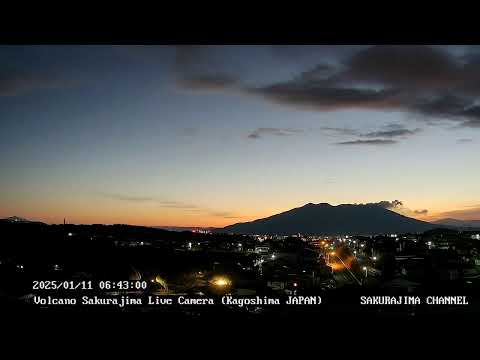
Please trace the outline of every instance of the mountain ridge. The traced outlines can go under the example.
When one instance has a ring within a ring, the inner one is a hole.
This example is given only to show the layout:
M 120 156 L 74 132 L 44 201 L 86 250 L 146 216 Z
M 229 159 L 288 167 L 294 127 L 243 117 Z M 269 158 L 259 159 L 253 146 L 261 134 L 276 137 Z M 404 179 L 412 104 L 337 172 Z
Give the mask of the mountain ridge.
M 438 225 L 407 217 L 375 204 L 347 204 L 333 205 L 326 203 L 309 203 L 278 214 L 248 222 L 232 224 L 220 230 L 227 232 L 250 234 L 275 234 L 286 235 L 298 233 L 307 234 L 337 235 L 346 234 L 370 235 L 384 233 L 422 232 L 440 226 Z
M 36 221 L 32 221 L 25 218 L 20 217 L 16 216 L 11 216 L 9 217 L 0 219 L 0 221 L 11 223 L 22 223 L 27 224 L 25 223 L 34 224 L 43 224 L 42 222 Z
M 461 220 L 453 218 L 447 218 L 443 219 L 439 219 L 431 223 L 439 225 L 455 227 L 462 228 L 476 228 L 480 229 L 480 220 Z

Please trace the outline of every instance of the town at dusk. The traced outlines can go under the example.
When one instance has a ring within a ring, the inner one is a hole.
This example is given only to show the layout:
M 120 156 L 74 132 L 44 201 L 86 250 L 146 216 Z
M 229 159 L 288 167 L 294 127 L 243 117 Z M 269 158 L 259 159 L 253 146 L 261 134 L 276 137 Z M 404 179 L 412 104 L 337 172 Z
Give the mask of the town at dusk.
M 345 311 L 359 316 L 430 317 L 439 315 L 467 317 L 480 312 L 480 166 L 480 45 L 33 45 L 0 45 L 0 307 L 38 312 L 64 312 L 91 311 L 148 312 L 169 318 L 236 316 L 248 318 L 339 316 Z

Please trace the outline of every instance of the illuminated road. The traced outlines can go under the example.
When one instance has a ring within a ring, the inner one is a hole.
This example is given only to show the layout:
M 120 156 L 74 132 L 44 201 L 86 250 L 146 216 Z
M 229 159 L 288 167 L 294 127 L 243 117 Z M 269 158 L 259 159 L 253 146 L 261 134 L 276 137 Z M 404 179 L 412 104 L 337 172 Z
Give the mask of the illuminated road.
M 333 275 L 334 280 L 336 281 L 338 285 L 347 285 L 345 284 L 353 285 L 358 284 L 357 280 L 352 276 L 348 270 L 344 269 L 345 270 L 334 270 Z
M 332 274 L 334 279 L 339 286 L 350 284 L 361 285 L 361 278 L 355 275 L 351 269 L 353 264 L 356 263 L 356 259 L 352 256 L 348 256 L 343 259 L 339 256 L 334 253 L 336 252 L 331 252 L 328 258 L 329 263 L 326 264 L 332 268 Z

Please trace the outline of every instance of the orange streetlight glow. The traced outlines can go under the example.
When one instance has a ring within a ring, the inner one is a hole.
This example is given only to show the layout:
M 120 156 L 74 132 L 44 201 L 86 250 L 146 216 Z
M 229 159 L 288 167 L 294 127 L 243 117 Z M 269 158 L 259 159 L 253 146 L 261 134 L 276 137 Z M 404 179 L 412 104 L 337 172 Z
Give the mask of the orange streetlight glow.
M 217 277 L 212 280 L 213 285 L 220 287 L 226 287 L 231 285 L 231 281 L 228 278 L 224 277 Z

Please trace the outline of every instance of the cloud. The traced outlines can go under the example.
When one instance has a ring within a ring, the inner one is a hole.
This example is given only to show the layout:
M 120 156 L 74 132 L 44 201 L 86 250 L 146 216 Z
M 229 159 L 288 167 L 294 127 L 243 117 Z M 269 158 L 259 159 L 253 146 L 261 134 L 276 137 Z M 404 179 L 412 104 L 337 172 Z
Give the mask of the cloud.
M 239 216 L 231 212 L 226 211 L 222 212 L 212 211 L 213 212 L 209 212 L 209 215 L 226 219 L 240 219 L 244 217 L 240 216 Z
M 342 76 L 347 79 L 390 87 L 422 90 L 447 89 L 455 85 L 459 85 L 463 82 L 462 64 L 448 52 L 443 49 L 420 45 L 379 45 L 368 48 L 353 55 L 346 64 L 348 68 Z
M 243 217 L 236 214 L 232 212 L 226 211 L 220 211 L 202 207 L 192 204 L 186 203 L 181 201 L 177 201 L 161 199 L 156 197 L 138 196 L 134 196 L 112 193 L 99 193 L 103 197 L 119 201 L 129 202 L 136 203 L 151 203 L 159 207 L 163 208 L 172 209 L 176 209 L 203 214 L 215 217 L 219 217 L 227 219 L 239 219 Z
M 318 63 L 309 69 L 301 71 L 290 80 L 267 84 L 263 86 L 242 88 L 237 78 L 221 70 L 227 61 L 226 57 L 216 57 L 215 52 L 207 47 L 195 46 L 179 47 L 177 51 L 176 69 L 182 81 L 192 88 L 199 89 L 219 90 L 234 87 L 245 94 L 260 97 L 270 102 L 294 108 L 319 111 L 334 111 L 350 109 L 363 109 L 385 111 L 400 111 L 419 116 L 430 122 L 441 120 L 452 121 L 463 127 L 476 128 L 480 127 L 480 104 L 478 100 L 480 93 L 480 59 L 477 48 L 465 47 L 460 54 L 452 47 L 417 45 L 379 45 L 375 46 L 346 47 L 296 46 L 272 47 L 274 53 L 290 57 L 296 53 L 303 53 L 312 56 L 318 54 Z M 384 137 L 408 136 L 413 134 L 406 131 L 383 133 Z
M 338 142 L 334 144 L 339 145 L 381 145 L 379 146 L 388 145 L 392 145 L 397 143 L 397 141 L 393 140 L 377 139 L 374 139 L 370 140 L 354 140 L 352 141 Z
M 403 124 L 395 123 L 391 123 L 383 126 L 384 129 L 387 130 L 398 130 L 403 129 L 405 128 Z
M 4 75 L 0 74 L 0 96 L 16 96 L 25 94 L 37 89 L 51 89 L 66 88 L 74 86 L 80 82 L 77 81 L 69 80 L 57 78 L 53 76 L 44 76 L 24 74 L 12 74 Z
M 322 105 L 329 94 L 331 99 L 336 107 L 347 108 L 351 107 L 384 110 L 388 109 L 416 113 L 429 117 L 441 117 L 460 122 L 463 127 L 480 127 L 480 108 L 475 101 L 480 92 L 480 86 L 474 87 L 480 79 L 480 62 L 464 64 L 449 52 L 428 46 L 374 46 L 359 52 L 351 57 L 344 65 L 344 70 L 328 79 L 305 81 L 306 76 L 302 76 L 302 82 L 295 80 L 281 84 L 281 97 L 270 88 L 266 89 L 270 95 L 276 96 L 276 100 L 288 103 L 294 99 L 297 104 L 301 102 L 299 96 L 305 105 L 315 106 Z M 351 94 L 347 98 L 342 94 Z M 376 93 L 370 90 L 376 88 Z M 333 89 L 338 89 L 337 94 Z
M 382 201 L 375 203 L 370 203 L 366 205 L 375 205 L 380 206 L 386 209 L 394 211 L 405 216 L 412 217 L 420 217 L 424 216 L 428 214 L 428 209 L 424 209 L 412 210 L 410 208 L 406 207 L 402 201 L 398 200 L 395 200 L 391 201 Z
M 418 128 L 412 130 L 403 128 L 405 129 L 396 129 L 392 130 L 376 131 L 363 134 L 359 136 L 366 137 L 371 137 L 375 138 L 384 137 L 388 138 L 401 137 L 410 136 L 415 134 L 421 131 L 422 130 Z
M 271 85 L 265 87 L 246 89 L 247 93 L 259 96 L 275 103 L 295 107 L 300 109 L 324 111 L 333 111 L 345 109 L 359 108 L 364 109 L 389 109 L 395 107 L 398 102 L 397 91 L 388 89 L 382 90 L 378 90 L 367 88 L 356 88 L 334 87 L 328 84 L 323 85 L 315 80 L 311 81 L 303 80 L 287 82 Z
M 165 208 L 173 208 L 189 210 L 196 210 L 200 208 L 194 205 L 178 201 L 174 201 L 161 199 L 153 197 L 135 196 L 111 193 L 101 193 L 102 196 L 108 198 L 121 201 L 139 203 L 143 203 L 150 202 L 155 204 L 160 207 Z
M 480 105 L 478 105 L 476 99 L 467 97 L 449 94 L 443 94 L 439 95 L 433 96 L 429 98 L 418 99 L 416 102 L 411 104 L 409 110 L 431 118 L 445 119 L 459 122 L 459 126 L 473 128 L 480 127 Z
M 324 126 L 320 128 L 322 130 L 340 135 L 360 136 L 360 132 L 357 130 L 347 128 L 333 127 L 328 127 Z
M 450 54 L 427 46 L 377 46 L 360 52 L 354 56 L 336 71 L 330 70 L 331 76 L 316 76 L 318 69 L 314 68 L 289 81 L 269 85 L 261 88 L 251 89 L 248 92 L 262 97 L 272 102 L 302 109 L 329 111 L 355 108 L 359 109 L 403 111 L 421 115 L 431 118 L 440 118 L 460 122 L 461 126 L 470 127 L 480 127 L 480 107 L 477 103 L 476 97 L 480 94 L 480 86 L 475 90 L 472 85 L 472 77 L 480 80 L 480 63 L 466 71 L 459 61 Z
M 167 208 L 183 209 L 188 210 L 198 210 L 199 208 L 198 206 L 176 201 L 168 201 L 156 200 L 156 202 L 160 207 Z
M 218 91 L 233 87 L 237 84 L 238 80 L 235 76 L 226 72 L 223 68 L 225 64 L 225 59 L 219 58 L 218 50 L 223 48 L 219 46 L 197 45 L 180 45 L 175 47 L 176 51 L 174 66 L 174 74 L 178 86 L 184 89 L 195 90 L 205 90 Z
M 480 206 L 476 206 L 478 207 L 467 207 L 466 209 L 462 209 L 445 212 L 436 215 L 436 217 L 443 218 L 453 218 L 463 220 L 480 220 Z
M 388 209 L 393 209 L 403 207 L 403 202 L 398 200 L 394 200 L 392 201 L 382 201 L 374 203 L 369 203 L 366 205 L 375 205 Z
M 265 136 L 274 136 L 281 137 L 290 136 L 302 133 L 305 131 L 301 129 L 281 128 L 258 128 L 251 132 L 248 136 L 249 139 L 257 139 L 262 138 Z
M 147 202 L 154 201 L 154 199 L 149 197 L 131 196 L 118 194 L 106 193 L 102 193 L 101 195 L 108 198 L 122 201 L 133 202 Z
M 36 90 L 45 89 L 60 89 L 71 88 L 83 83 L 84 80 L 76 77 L 75 78 L 68 76 L 57 69 L 53 69 L 50 64 L 45 63 L 42 54 L 37 53 L 34 48 L 28 49 L 22 46 L 0 46 L 0 96 L 5 97 L 25 95 Z
M 382 128 L 384 129 L 361 133 L 361 131 L 348 128 L 332 127 L 321 127 L 321 129 L 334 134 L 342 136 L 346 135 L 359 137 L 358 139 L 336 143 L 340 145 L 385 145 L 394 144 L 392 138 L 403 138 L 414 135 L 423 130 L 419 128 L 413 129 L 408 129 L 399 124 L 388 124 Z M 371 141 L 362 140 L 361 138 L 375 138 L 373 142 Z
M 480 204 L 475 204 L 477 205 L 473 205 L 463 206 L 466 208 L 480 208 Z
M 276 58 L 297 63 L 299 59 L 313 60 L 318 59 L 342 59 L 350 56 L 354 53 L 369 47 L 369 45 L 274 45 L 270 46 L 271 54 Z

